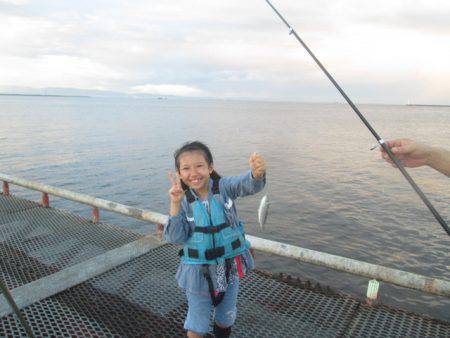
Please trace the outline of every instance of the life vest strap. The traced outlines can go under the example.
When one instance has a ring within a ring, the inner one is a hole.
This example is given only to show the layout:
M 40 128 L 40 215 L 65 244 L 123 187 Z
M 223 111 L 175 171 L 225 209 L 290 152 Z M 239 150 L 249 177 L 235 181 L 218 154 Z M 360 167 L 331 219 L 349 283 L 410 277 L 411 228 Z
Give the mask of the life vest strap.
M 190 189 L 188 189 L 185 191 L 185 195 L 189 204 L 193 203 L 195 201 L 195 197 L 192 193 Z
M 219 188 L 219 183 L 220 179 L 213 179 L 213 183 L 212 190 L 213 195 L 219 194 L 220 193 Z
M 239 239 L 239 238 L 237 239 L 231 243 L 232 250 L 234 250 L 240 247 L 241 245 L 241 241 Z
M 209 249 L 205 251 L 205 259 L 208 260 L 214 260 L 223 256 L 224 256 L 225 252 L 225 248 L 224 246 L 220 246 L 215 248 Z M 188 258 L 197 259 L 201 256 L 200 255 L 199 250 L 191 248 L 187 248 L 187 254 Z M 241 247 L 241 243 L 240 239 L 237 239 L 231 243 L 232 250 L 235 250 Z M 182 248 L 179 252 L 180 257 L 184 255 L 184 251 Z
M 205 256 L 206 260 L 214 260 L 221 257 L 225 254 L 225 247 L 223 246 L 214 248 L 206 250 L 205 251 Z
M 229 224 L 224 223 L 218 226 L 213 226 L 201 227 L 197 226 L 194 228 L 194 232 L 197 232 L 209 234 L 213 234 L 217 233 L 230 226 Z
M 188 248 L 188 254 L 190 258 L 197 258 L 197 259 L 199 258 L 199 254 L 198 250 L 192 249 L 193 248 Z
M 214 285 L 211 277 L 208 264 L 203 264 L 202 267 L 202 271 L 204 276 L 207 281 L 212 304 L 215 308 L 216 307 L 220 304 L 223 299 L 225 295 L 225 291 L 220 292 L 216 292 L 214 289 Z M 232 259 L 226 259 L 225 262 L 226 271 L 225 269 L 226 281 L 227 285 L 229 282 L 230 274 L 232 266 Z

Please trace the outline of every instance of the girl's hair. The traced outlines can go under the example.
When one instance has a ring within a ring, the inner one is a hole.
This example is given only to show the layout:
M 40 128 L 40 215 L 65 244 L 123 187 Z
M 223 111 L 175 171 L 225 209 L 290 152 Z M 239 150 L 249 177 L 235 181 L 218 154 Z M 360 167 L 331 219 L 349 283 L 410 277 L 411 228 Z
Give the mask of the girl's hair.
M 180 168 L 179 156 L 185 152 L 198 151 L 202 152 L 206 161 L 208 165 L 213 165 L 213 157 L 208 147 L 204 143 L 197 141 L 192 142 L 188 142 L 184 144 L 178 149 L 174 153 L 175 166 L 178 172 Z M 221 177 L 214 169 L 210 175 L 213 180 L 220 179 Z M 181 180 L 182 189 L 186 191 L 190 188 Z

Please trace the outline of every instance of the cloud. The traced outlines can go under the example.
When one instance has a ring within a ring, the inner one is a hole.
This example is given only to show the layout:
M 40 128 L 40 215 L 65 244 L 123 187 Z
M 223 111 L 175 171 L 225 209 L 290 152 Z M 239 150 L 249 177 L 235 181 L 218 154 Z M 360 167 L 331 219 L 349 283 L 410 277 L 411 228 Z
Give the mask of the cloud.
M 24 57 L 0 57 L 0 64 L 9 65 L 3 69 L 0 81 L 0 86 L 18 86 L 42 88 L 43 87 L 61 87 L 74 88 L 97 89 L 108 89 L 111 81 L 116 81 L 121 78 L 121 74 L 114 71 L 103 65 L 89 59 L 67 55 L 42 55 L 32 59 Z
M 145 85 L 135 86 L 131 88 L 131 93 L 140 93 L 156 95 L 163 95 L 186 96 L 205 96 L 206 94 L 205 92 L 197 88 L 191 86 L 168 84 L 162 84 L 158 85 L 152 84 L 147 84 Z
M 19 5 L 25 5 L 30 3 L 30 0 L 0 0 L 0 4 L 4 4 Z
M 334 93 L 324 92 L 313 94 L 312 90 L 319 91 L 329 87 L 329 82 L 279 19 L 263 1 L 251 0 L 208 1 L 204 0 L 155 1 L 139 0 L 127 3 L 118 0 L 86 2 L 36 0 L 20 7 L 25 1 L 0 1 L 0 46 L 0 85 L 55 86 L 98 88 L 126 92 L 139 90 L 160 91 L 195 96 L 210 95 L 220 97 L 244 96 L 261 98 L 298 99 L 326 96 L 335 101 Z M 405 8 L 404 2 L 357 0 L 301 2 L 282 0 L 273 0 L 275 5 L 328 69 L 344 87 L 380 88 L 384 85 L 396 93 L 403 93 L 409 87 L 411 96 L 426 96 L 433 100 L 446 100 L 447 80 L 450 75 L 450 65 L 447 60 L 450 53 L 446 32 L 449 24 L 450 4 L 447 0 L 410 1 Z M 412 80 L 428 84 L 426 92 L 412 84 Z M 360 98 L 375 97 L 368 90 Z M 394 97 L 379 96 L 379 101 Z
M 426 32 L 439 35 L 444 34 L 448 35 L 450 32 L 450 3 L 446 0 L 409 0 L 406 6 L 403 2 L 389 2 L 385 3 L 378 1 L 369 6 L 365 7 L 363 11 L 354 13 L 355 17 L 360 22 L 373 25 L 390 28 L 392 30 L 405 29 L 417 32 Z M 355 7 L 358 4 L 354 3 Z

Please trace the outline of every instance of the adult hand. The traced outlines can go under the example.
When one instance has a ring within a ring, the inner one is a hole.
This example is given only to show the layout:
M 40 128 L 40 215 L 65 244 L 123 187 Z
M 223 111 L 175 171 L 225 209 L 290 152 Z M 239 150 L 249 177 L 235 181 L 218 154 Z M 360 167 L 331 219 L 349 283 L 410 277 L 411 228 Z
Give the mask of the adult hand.
M 253 177 L 256 179 L 260 179 L 264 176 L 266 169 L 266 163 L 262 156 L 259 154 L 255 152 L 250 156 L 249 163 L 252 173 Z
M 391 150 L 392 152 L 399 160 L 404 166 L 413 168 L 418 167 L 429 164 L 429 159 L 432 152 L 432 148 L 426 145 L 407 139 L 397 139 L 395 140 L 387 141 L 386 144 Z M 380 147 L 381 153 L 382 158 L 395 167 L 395 165 L 389 157 L 382 147 Z

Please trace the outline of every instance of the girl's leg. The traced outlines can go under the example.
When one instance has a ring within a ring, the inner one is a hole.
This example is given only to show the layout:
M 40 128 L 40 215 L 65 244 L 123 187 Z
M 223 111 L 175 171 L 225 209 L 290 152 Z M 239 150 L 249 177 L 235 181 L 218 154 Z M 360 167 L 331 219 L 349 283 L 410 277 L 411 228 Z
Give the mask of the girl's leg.
M 192 331 L 188 331 L 187 333 L 187 337 L 190 338 L 203 338 L 204 336 L 205 335 L 200 335 Z
M 237 297 L 239 289 L 239 279 L 237 276 L 232 283 L 228 287 L 225 293 L 225 295 L 221 303 L 216 307 L 215 314 L 215 319 L 214 332 L 217 337 L 223 338 L 229 337 L 231 331 L 231 327 L 234 323 L 237 315 Z
M 209 328 L 211 308 L 211 302 L 210 295 L 206 293 L 195 293 L 187 291 L 186 292 L 188 303 L 188 311 L 186 319 L 184 324 L 184 328 L 188 331 L 188 337 L 193 338 L 202 337 L 209 332 Z

